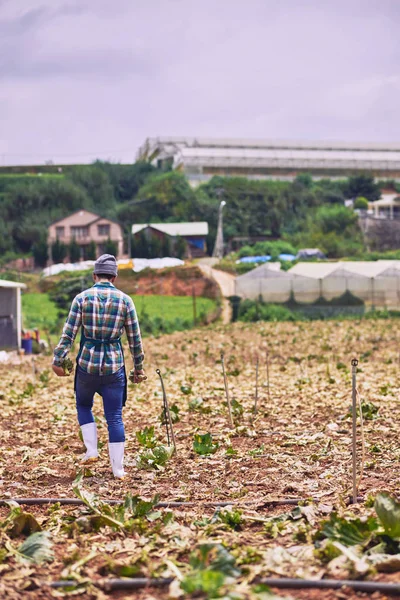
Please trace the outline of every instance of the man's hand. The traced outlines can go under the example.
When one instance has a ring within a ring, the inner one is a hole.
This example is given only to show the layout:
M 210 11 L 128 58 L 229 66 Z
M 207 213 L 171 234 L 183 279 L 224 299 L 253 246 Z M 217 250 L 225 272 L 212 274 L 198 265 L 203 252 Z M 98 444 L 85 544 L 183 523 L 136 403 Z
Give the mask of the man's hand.
M 65 372 L 63 368 L 64 367 L 58 366 L 53 364 L 52 367 L 53 372 L 58 376 L 61 377 L 68 376 L 68 373 Z
M 137 384 L 147 379 L 147 375 L 145 374 L 144 370 L 138 370 L 132 369 L 129 374 L 129 379 L 132 383 Z

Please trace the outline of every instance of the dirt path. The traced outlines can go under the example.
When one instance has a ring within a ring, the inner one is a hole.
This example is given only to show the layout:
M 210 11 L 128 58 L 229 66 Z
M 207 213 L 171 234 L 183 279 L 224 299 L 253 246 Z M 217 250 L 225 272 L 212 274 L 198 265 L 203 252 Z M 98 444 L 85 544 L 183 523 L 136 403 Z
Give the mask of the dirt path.
M 231 316 L 232 310 L 230 302 L 227 298 L 235 294 L 235 275 L 212 268 L 211 264 L 202 262 L 198 264 L 198 266 L 206 276 L 215 280 L 221 290 L 222 298 L 222 312 L 221 316 L 223 324 L 227 324 L 231 322 Z

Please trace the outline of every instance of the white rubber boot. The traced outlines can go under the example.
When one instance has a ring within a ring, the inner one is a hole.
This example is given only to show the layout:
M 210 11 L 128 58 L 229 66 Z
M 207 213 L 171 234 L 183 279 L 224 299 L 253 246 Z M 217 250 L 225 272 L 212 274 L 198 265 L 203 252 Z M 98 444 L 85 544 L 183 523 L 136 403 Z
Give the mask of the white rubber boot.
M 81 426 L 81 429 L 84 443 L 87 451 L 84 457 L 83 456 L 82 464 L 94 462 L 98 459 L 97 436 L 97 427 L 95 422 L 91 422 Z
M 114 477 L 121 479 L 124 479 L 125 474 L 123 466 L 124 458 L 124 450 L 125 442 L 119 442 L 117 443 L 109 443 L 109 450 L 110 460 Z

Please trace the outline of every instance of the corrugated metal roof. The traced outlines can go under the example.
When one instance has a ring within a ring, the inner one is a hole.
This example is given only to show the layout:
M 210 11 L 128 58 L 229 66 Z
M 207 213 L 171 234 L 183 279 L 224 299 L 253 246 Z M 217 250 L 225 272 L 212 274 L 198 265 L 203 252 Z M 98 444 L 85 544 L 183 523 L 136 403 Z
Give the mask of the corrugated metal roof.
M 16 282 L 7 280 L 4 280 L 0 279 L 0 287 L 3 288 L 19 288 L 23 289 L 27 287 L 26 284 L 20 282 Z
M 132 226 L 132 234 L 134 235 L 144 229 L 150 227 L 171 236 L 206 236 L 208 233 L 208 222 L 184 222 L 182 223 L 158 223 L 136 224 Z

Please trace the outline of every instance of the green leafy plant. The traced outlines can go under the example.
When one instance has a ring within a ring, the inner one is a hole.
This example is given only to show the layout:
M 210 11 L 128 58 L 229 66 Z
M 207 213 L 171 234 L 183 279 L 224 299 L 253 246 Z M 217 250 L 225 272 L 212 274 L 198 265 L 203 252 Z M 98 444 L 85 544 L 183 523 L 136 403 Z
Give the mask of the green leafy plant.
M 62 369 L 63 367 L 64 372 L 66 375 L 70 375 L 73 371 L 74 367 L 72 360 L 68 358 L 64 358 L 61 364 Z
M 359 545 L 365 545 L 369 543 L 378 528 L 378 524 L 376 518 L 371 516 L 364 520 L 357 518 L 347 518 L 338 516 L 336 513 L 332 513 L 329 520 L 321 524 L 320 534 L 323 538 L 327 538 L 333 541 L 337 541 L 346 546 Z
M 208 414 L 211 412 L 211 408 L 205 405 L 205 400 L 201 397 L 196 397 L 189 400 L 189 402 L 188 407 L 190 412 L 197 411 L 198 411 L 204 414 Z
M 228 446 L 226 449 L 225 455 L 229 457 L 232 457 L 238 455 L 238 451 L 231 446 Z
M 225 524 L 230 528 L 234 530 L 240 530 L 243 522 L 242 515 L 242 511 L 235 509 L 229 510 L 228 508 L 224 508 L 218 513 L 218 517 L 221 522 Z
M 371 402 L 363 402 L 361 403 L 362 415 L 365 420 L 375 420 L 379 415 L 379 407 L 374 404 Z
M 77 525 L 85 531 L 97 530 L 101 527 L 107 525 L 117 530 L 130 531 L 134 530 L 143 531 L 144 529 L 143 518 L 148 522 L 153 521 L 161 517 L 161 512 L 154 510 L 155 506 L 159 501 L 158 495 L 155 495 L 152 500 L 148 501 L 143 500 L 137 495 L 133 496 L 128 493 L 125 498 L 124 502 L 116 506 L 112 506 L 104 502 L 96 495 L 82 487 L 83 474 L 79 473 L 73 484 L 73 490 L 76 496 L 84 502 L 92 514 L 91 518 L 83 517 L 77 519 Z
M 50 373 L 49 369 L 46 369 L 42 371 L 39 376 L 39 380 L 40 380 L 43 386 L 43 387 L 47 387 L 49 382 L 50 377 Z
M 147 427 L 147 425 L 144 429 L 136 432 L 136 438 L 140 445 L 146 448 L 153 448 L 158 444 L 154 431 L 154 426 Z
M 171 415 L 171 420 L 173 424 L 179 422 L 180 420 L 179 412 L 180 412 L 179 406 L 175 403 L 169 407 L 170 417 Z M 165 412 L 163 409 L 159 415 L 159 419 L 162 425 L 166 425 Z
M 195 594 L 204 593 L 208 599 L 219 597 L 222 586 L 229 581 L 227 578 L 235 578 L 240 575 L 240 571 L 236 568 L 235 559 L 222 544 L 211 543 L 199 545 L 195 551 L 190 555 L 189 562 L 191 569 L 190 573 L 185 577 L 181 583 L 181 587 L 183 591 L 189 594 Z
M 244 409 L 242 404 L 234 398 L 232 398 L 231 401 L 231 406 L 232 414 L 235 420 L 238 421 L 243 414 L 244 413 Z M 223 405 L 227 407 L 227 403 L 225 401 Z
M 1 529 L 5 530 L 10 537 L 16 537 L 22 534 L 28 535 L 35 532 L 41 531 L 41 527 L 34 516 L 30 513 L 26 512 L 14 501 L 7 502 L 11 509 L 10 512 L 6 518 L 1 524 Z
M 253 457 L 255 457 L 263 455 L 265 452 L 265 447 L 262 443 L 260 447 L 257 447 L 249 451 L 248 452 L 249 455 Z
M 182 393 L 185 395 L 190 395 L 192 392 L 192 387 L 188 385 L 184 384 L 182 384 L 180 388 Z
M 362 415 L 364 420 L 376 420 L 379 416 L 379 412 L 380 408 L 373 403 L 364 400 L 361 404 Z M 347 418 L 352 418 L 352 410 L 350 406 L 347 414 Z M 357 415 L 361 414 L 360 413 L 359 407 L 357 407 Z
M 393 497 L 386 493 L 379 493 L 376 497 L 374 507 L 380 521 L 384 529 L 386 535 L 387 535 L 394 540 L 400 542 L 400 503 L 396 501 Z
M 195 434 L 193 444 L 193 448 L 196 453 L 200 455 L 207 455 L 215 453 L 219 447 L 218 442 L 213 442 L 212 436 L 209 432 L 205 434 Z
M 51 562 L 54 557 L 52 550 L 52 543 L 49 532 L 43 531 L 32 533 L 16 550 L 12 545 L 6 541 L 5 546 L 9 552 L 22 562 L 40 564 L 44 562 Z
M 174 447 L 172 446 L 168 447 L 164 445 L 157 445 L 157 446 L 150 448 L 138 453 L 135 458 L 136 468 L 148 470 L 154 469 L 159 470 L 164 470 L 165 465 L 171 457 L 174 451 Z

